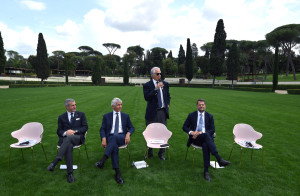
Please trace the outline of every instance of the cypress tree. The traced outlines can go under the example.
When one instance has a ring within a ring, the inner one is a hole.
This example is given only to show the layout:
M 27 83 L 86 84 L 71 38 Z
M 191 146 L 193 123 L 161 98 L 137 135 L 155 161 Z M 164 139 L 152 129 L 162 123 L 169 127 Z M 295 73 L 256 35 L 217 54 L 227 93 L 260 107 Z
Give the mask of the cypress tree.
M 179 71 L 180 69 L 180 65 L 184 64 L 185 60 L 185 52 L 182 46 L 181 44 L 180 47 L 178 55 L 178 73 L 180 74 L 184 74 Z
M 279 47 L 278 45 L 280 44 L 276 43 L 275 52 L 274 68 L 273 69 L 273 85 L 272 92 L 275 92 L 276 88 L 277 90 L 278 82 L 278 77 L 279 61 L 279 57 L 278 53 Z
M 211 52 L 209 65 L 210 67 L 210 74 L 213 75 L 213 85 L 211 86 L 214 86 L 216 76 L 221 76 L 223 72 L 222 66 L 223 66 L 224 61 L 225 57 L 226 43 L 226 33 L 224 29 L 224 24 L 222 19 L 220 19 L 217 24 L 216 31 L 214 36 L 214 40 Z
M 192 50 L 190 42 L 190 41 L 189 37 L 187 40 L 186 56 L 185 65 L 185 69 L 186 77 L 188 80 L 189 85 L 191 80 L 192 80 L 193 76 L 193 61 Z
M 48 60 L 48 56 L 47 51 L 46 44 L 44 40 L 43 35 L 42 33 L 39 33 L 37 49 L 37 63 L 36 68 L 35 70 L 38 78 L 41 78 L 41 82 L 43 85 L 43 81 L 49 77 L 50 73 L 50 69 Z
M 92 74 L 92 81 L 94 85 L 100 85 L 101 83 L 101 63 L 99 62 L 102 62 L 102 58 L 97 56 L 95 56 L 94 58 L 93 56 L 94 63 L 93 61 Z
M 6 60 L 5 54 L 4 45 L 1 33 L 0 31 L 0 74 L 3 73 L 4 73 L 4 69 Z
M 230 49 L 228 54 L 228 58 L 226 63 L 227 67 L 227 78 L 228 80 L 232 80 L 232 89 L 233 87 L 233 80 L 236 80 L 238 76 L 239 68 L 240 64 L 239 63 L 239 52 L 236 43 L 233 43 Z

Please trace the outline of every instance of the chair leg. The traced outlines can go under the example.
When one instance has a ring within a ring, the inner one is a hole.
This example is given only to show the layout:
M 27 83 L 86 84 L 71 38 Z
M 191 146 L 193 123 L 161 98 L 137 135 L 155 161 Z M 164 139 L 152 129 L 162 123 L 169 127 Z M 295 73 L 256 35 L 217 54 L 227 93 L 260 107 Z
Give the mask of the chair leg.
M 45 157 L 45 158 L 47 161 L 47 157 L 42 143 L 40 143 L 42 147 Z
M 24 159 L 24 157 L 22 148 L 21 147 L 22 157 L 23 161 Z
M 169 148 L 165 148 L 168 149 L 168 158 L 170 162 L 170 149 Z
M 32 153 L 32 169 L 34 169 L 34 160 L 33 155 L 34 157 L 33 148 L 34 147 L 31 147 Z
M 253 152 L 254 151 L 252 147 L 251 156 L 251 160 L 252 162 Z
M 242 149 L 241 147 L 240 160 L 240 166 L 241 168 L 242 158 Z
M 186 161 L 187 157 L 189 147 L 187 147 L 185 158 Z
M 234 145 L 234 142 L 232 146 L 232 147 L 228 160 L 230 160 L 233 149 Z
M 264 160 L 263 147 L 262 149 L 262 165 L 264 169 Z
M 79 152 L 79 163 L 78 167 L 80 168 L 80 174 L 81 172 L 81 162 L 80 151 L 80 147 L 78 148 Z
M 194 167 L 194 159 L 195 151 L 196 149 L 194 147 L 193 152 L 193 169 Z
M 128 167 L 128 163 L 130 159 L 130 157 L 129 146 L 126 147 L 128 156 L 127 159 L 127 169 Z
M 86 144 L 84 144 L 86 153 L 87 159 L 89 160 L 87 149 Z
M 11 147 L 9 150 L 9 153 L 8 166 L 10 170 L 10 164 L 11 152 Z

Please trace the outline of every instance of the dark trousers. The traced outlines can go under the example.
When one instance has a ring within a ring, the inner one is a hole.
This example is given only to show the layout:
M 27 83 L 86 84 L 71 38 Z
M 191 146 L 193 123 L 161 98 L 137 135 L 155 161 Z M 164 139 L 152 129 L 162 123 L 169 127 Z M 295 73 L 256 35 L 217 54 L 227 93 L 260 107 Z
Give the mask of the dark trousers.
M 63 158 L 63 156 L 65 156 L 67 168 L 67 172 L 68 174 L 73 172 L 73 156 L 72 154 L 73 150 L 73 146 L 79 145 L 80 143 L 80 135 L 70 135 L 68 136 L 63 138 L 63 142 L 59 150 L 56 158 L 60 160 L 64 159 Z
M 211 136 L 207 133 L 202 133 L 204 134 L 200 134 L 196 139 L 192 141 L 195 145 L 202 146 L 203 154 L 204 166 L 204 170 L 205 172 L 208 171 L 208 167 L 210 166 L 210 151 L 216 158 L 218 162 L 219 160 L 220 162 L 221 158 L 218 153 L 216 146 Z
M 147 126 L 152 123 L 161 123 L 165 125 L 166 127 L 167 125 L 167 116 L 165 108 L 157 110 L 156 116 L 155 116 L 154 120 L 150 121 L 151 120 L 146 120 L 146 126 Z M 165 148 L 161 148 L 158 153 L 158 155 L 163 155 L 165 151 Z M 153 154 L 153 149 L 151 148 L 148 149 L 148 154 Z
M 125 134 L 121 133 L 115 135 L 113 134 L 109 135 L 107 139 L 107 146 L 105 150 L 105 155 L 108 157 L 112 156 L 111 157 L 112 165 L 113 169 L 119 168 L 119 146 L 125 145 Z

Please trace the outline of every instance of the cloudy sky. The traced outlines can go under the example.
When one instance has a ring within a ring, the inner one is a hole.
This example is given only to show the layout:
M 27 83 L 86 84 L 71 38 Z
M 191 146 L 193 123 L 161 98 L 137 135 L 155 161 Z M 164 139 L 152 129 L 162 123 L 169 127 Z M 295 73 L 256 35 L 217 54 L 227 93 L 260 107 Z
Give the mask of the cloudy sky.
M 203 44 L 213 41 L 217 20 L 223 19 L 228 39 L 255 41 L 265 39 L 265 35 L 277 27 L 287 24 L 300 23 L 300 0 L 295 0 L 0 0 L 0 29 L 6 51 L 13 50 L 26 57 L 32 54 L 36 56 L 36 51 L 39 32 L 43 33 L 49 54 L 56 50 L 62 50 L 66 52 L 78 51 L 79 46 L 87 45 L 105 54 L 109 54 L 102 43 L 116 43 L 121 45 L 121 49 L 116 51 L 116 55 L 123 56 L 129 46 L 139 45 L 146 50 L 156 47 L 161 47 L 171 51 L 176 58 L 181 43 L 186 51 L 186 41 L 189 37 L 192 43 L 196 43 L 199 49 Z

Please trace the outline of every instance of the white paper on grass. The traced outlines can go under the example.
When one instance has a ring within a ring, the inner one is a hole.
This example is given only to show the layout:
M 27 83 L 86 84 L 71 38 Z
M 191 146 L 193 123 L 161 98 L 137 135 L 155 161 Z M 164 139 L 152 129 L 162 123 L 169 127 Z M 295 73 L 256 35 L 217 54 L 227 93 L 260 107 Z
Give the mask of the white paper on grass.
M 65 165 L 60 165 L 60 169 L 67 169 L 67 166 Z M 79 167 L 77 165 L 73 165 L 73 169 L 77 169 Z
M 225 167 L 219 166 L 218 162 L 214 161 L 210 161 L 210 163 L 211 167 L 219 169 L 217 168 L 223 168 Z
M 149 166 L 144 160 L 142 161 L 133 162 L 133 163 L 137 169 L 145 168 Z

